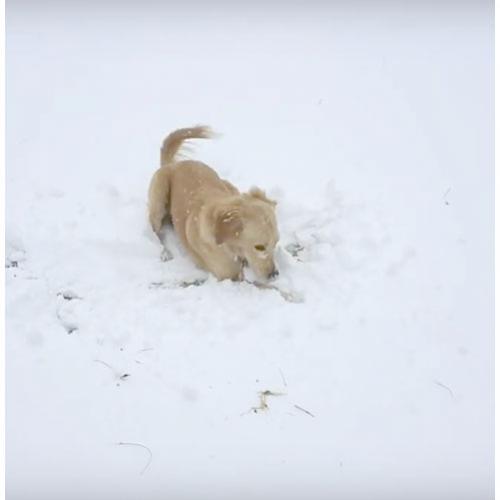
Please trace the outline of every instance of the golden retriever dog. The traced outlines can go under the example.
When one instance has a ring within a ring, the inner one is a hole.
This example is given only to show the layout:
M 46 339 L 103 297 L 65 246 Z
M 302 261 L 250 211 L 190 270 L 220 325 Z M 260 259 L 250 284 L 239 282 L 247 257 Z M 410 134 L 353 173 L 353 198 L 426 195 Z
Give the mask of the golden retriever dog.
M 274 251 L 279 237 L 275 213 L 276 202 L 269 199 L 261 189 L 253 188 L 247 193 L 241 193 L 229 182 L 220 178 L 214 170 L 202 162 L 178 159 L 178 153 L 185 140 L 211 138 L 213 134 L 210 128 L 203 126 L 175 130 L 164 140 L 161 150 L 161 166 L 152 177 L 148 197 L 149 220 L 154 231 L 162 242 L 161 230 L 165 221 L 171 222 L 182 243 L 196 264 L 214 275 L 219 279 L 243 280 L 243 266 L 248 264 L 260 279 L 268 280 L 277 276 L 278 272 L 274 260 Z M 164 242 L 164 257 L 172 258 Z

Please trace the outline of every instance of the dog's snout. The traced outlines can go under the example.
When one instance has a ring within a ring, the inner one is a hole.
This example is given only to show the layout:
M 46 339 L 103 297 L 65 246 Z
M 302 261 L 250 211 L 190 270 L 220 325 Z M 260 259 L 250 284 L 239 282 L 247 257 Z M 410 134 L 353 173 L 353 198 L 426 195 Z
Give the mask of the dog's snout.
M 271 279 L 275 278 L 280 275 L 278 269 L 275 268 L 269 273 L 268 278 Z

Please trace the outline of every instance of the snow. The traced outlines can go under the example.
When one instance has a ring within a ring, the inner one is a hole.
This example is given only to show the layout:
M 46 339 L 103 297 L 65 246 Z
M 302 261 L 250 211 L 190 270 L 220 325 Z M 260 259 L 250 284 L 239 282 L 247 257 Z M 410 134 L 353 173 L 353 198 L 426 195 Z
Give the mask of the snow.
M 8 5 L 7 39 L 6 362 L 7 497 L 11 500 L 46 499 L 339 498 L 344 499 L 492 499 L 493 494 L 493 5 L 486 2 L 401 4 L 379 2 L 286 7 L 197 5 L 176 8 L 154 4 L 44 4 L 18 2 Z M 278 201 L 280 292 L 243 283 L 219 282 L 194 266 L 171 233 L 173 260 L 162 262 L 160 247 L 147 223 L 145 201 L 149 179 L 158 165 L 161 140 L 173 129 L 205 122 L 223 135 L 215 140 L 193 142 L 191 157 L 203 160 L 242 190 L 257 185 Z

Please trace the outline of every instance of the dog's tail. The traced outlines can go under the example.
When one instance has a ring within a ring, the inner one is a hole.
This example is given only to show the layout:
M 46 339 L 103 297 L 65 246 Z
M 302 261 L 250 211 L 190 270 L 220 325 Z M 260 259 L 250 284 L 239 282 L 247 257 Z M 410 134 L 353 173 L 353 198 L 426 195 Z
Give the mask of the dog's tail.
M 213 131 L 207 126 L 198 125 L 194 127 L 178 129 L 167 136 L 163 143 L 161 150 L 161 166 L 164 166 L 174 161 L 176 156 L 184 142 L 191 139 L 205 139 L 215 137 Z

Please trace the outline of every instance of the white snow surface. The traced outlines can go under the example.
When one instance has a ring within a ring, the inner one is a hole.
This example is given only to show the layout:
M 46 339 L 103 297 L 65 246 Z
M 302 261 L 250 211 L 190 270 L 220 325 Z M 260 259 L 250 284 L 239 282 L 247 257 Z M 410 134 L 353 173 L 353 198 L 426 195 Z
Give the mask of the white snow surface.
M 256 5 L 123 3 L 15 3 L 7 4 L 6 316 L 7 492 L 8 500 L 249 499 L 493 499 L 493 4 L 489 2 L 394 2 Z M 161 249 L 146 220 L 146 193 L 150 177 L 158 165 L 161 140 L 174 128 L 206 122 L 223 135 L 214 141 L 193 143 L 192 157 L 208 163 L 243 191 L 256 184 L 277 200 L 281 238 L 276 256 L 281 273 L 275 284 L 298 300 L 288 301 L 275 291 L 209 278 L 200 286 L 184 284 L 207 278 L 175 241 L 173 261 L 161 262 Z M 263 391 L 270 391 L 267 410 L 255 410 Z

